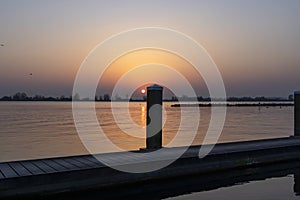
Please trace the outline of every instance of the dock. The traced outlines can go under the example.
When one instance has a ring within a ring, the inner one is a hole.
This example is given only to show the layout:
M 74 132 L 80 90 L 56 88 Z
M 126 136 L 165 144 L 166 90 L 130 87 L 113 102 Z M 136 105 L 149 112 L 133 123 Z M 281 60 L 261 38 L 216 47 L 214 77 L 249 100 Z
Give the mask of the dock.
M 22 161 L 0 163 L 0 198 L 19 198 L 43 197 L 53 194 L 77 192 L 83 191 L 95 188 L 99 189 L 117 187 L 122 187 L 127 185 L 147 183 L 155 181 L 162 182 L 169 179 L 198 174 L 212 174 L 217 172 L 238 169 L 244 169 L 259 166 L 265 166 L 300 160 L 300 137 L 290 137 L 286 138 L 272 139 L 218 144 L 217 143 L 209 155 L 202 159 L 198 157 L 200 146 L 191 146 L 180 158 L 170 165 L 157 171 L 146 173 L 126 173 L 111 168 L 100 162 L 91 155 L 87 155 Z M 131 160 L 130 164 L 136 166 L 143 165 L 148 162 L 153 162 L 154 159 L 137 151 L 131 157 L 125 156 L 123 152 L 117 153 L 109 153 L 104 155 L 124 165 L 126 161 Z M 163 162 L 169 158 L 170 154 L 174 153 L 184 147 L 176 147 L 172 148 L 166 148 L 160 155 L 156 157 L 154 162 Z

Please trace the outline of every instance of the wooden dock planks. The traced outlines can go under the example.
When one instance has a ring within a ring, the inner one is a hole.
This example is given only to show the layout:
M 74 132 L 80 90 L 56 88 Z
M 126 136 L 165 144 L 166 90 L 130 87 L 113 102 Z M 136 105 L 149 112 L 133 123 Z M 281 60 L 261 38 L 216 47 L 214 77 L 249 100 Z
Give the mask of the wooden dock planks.
M 99 165 L 95 163 L 90 161 L 91 160 L 86 159 L 83 157 L 74 157 L 73 159 L 77 161 L 87 165 L 93 168 L 95 167 L 99 167 Z
M 49 166 L 58 172 L 61 172 L 68 171 L 68 169 L 62 165 L 61 165 L 58 163 L 54 161 L 49 159 L 44 159 L 46 160 L 42 160 L 42 162 Z
M 5 178 L 10 178 L 19 177 L 19 176 L 13 169 L 9 164 L 5 163 L 0 163 L 0 169 Z
M 78 160 L 74 159 L 76 157 L 71 157 L 69 158 L 65 158 L 63 159 L 64 161 L 69 163 L 79 168 L 80 170 L 85 169 L 89 169 L 93 168 L 85 163 L 79 162 Z
M 8 164 L 11 166 L 9 167 L 13 168 L 16 173 L 20 176 L 28 176 L 32 175 L 32 173 L 22 165 L 18 162 L 13 162 Z
M 48 165 L 41 160 L 35 160 L 30 162 L 32 162 L 32 164 L 33 164 L 44 171 L 46 173 L 53 173 L 58 172 L 58 171 Z
M 4 179 L 5 178 L 1 171 L 0 172 L 0 179 Z
M 21 161 L 20 163 L 27 169 L 33 174 L 31 175 L 37 175 L 43 174 L 47 173 L 45 172 L 35 165 L 30 161 Z
M 69 170 L 80 170 L 80 168 L 75 165 L 71 164 L 72 163 L 67 162 L 63 159 L 59 158 L 54 158 L 56 159 L 52 159 L 53 161 L 61 165 L 62 166 L 63 166 Z

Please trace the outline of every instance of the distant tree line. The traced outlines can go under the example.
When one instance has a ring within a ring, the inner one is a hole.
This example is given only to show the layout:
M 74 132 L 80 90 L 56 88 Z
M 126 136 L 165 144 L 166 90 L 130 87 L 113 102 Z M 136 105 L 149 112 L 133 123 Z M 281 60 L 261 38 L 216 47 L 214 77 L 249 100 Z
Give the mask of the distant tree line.
M 197 101 L 202 102 L 221 101 L 226 101 L 224 100 L 231 102 L 251 102 L 270 101 L 292 101 L 294 100 L 294 96 L 293 95 L 289 95 L 288 98 L 278 97 L 266 97 L 262 96 L 258 97 L 228 97 L 227 99 L 217 98 L 204 97 L 200 96 L 196 98 L 186 96 L 184 95 L 181 97 L 172 96 L 171 101 L 195 101 L 195 99 L 197 99 Z
M 47 97 L 42 95 L 29 96 L 25 93 L 23 92 L 19 92 L 11 96 L 2 96 L 4 97 L 0 98 L 0 101 L 73 101 L 71 100 L 83 101 L 90 100 L 86 98 L 79 98 L 81 97 L 77 94 L 76 94 L 73 96 L 65 96 L 63 95 L 59 97 L 50 97 L 52 96 Z M 95 101 L 111 101 L 110 95 L 108 94 L 106 94 L 102 96 L 95 96 Z
M 82 98 L 81 98 L 78 93 L 73 96 L 65 96 L 63 95 L 59 97 L 48 97 L 41 95 L 29 96 L 25 93 L 23 92 L 19 92 L 11 96 L 4 96 L 0 98 L 0 101 L 73 101 L 71 100 L 78 101 L 102 101 L 106 102 L 113 101 L 146 101 L 146 95 L 145 97 L 144 95 L 142 99 L 134 99 L 126 97 L 125 99 L 122 98 L 118 96 L 113 99 L 111 97 L 109 94 L 100 95 L 96 95 L 94 99 Z M 244 102 L 249 101 L 247 102 L 257 101 L 255 102 L 264 101 L 293 101 L 294 97 L 293 95 L 289 95 L 287 98 L 277 97 L 263 97 L 265 96 L 257 97 L 228 97 L 226 100 L 230 102 Z M 204 97 L 200 96 L 196 98 L 194 97 L 189 97 L 185 95 L 184 95 L 180 97 L 173 96 L 169 99 L 164 99 L 164 101 L 170 101 L 174 102 L 183 101 L 193 101 L 197 100 L 200 102 L 221 101 L 225 101 L 225 99 L 215 99 L 208 97 Z
M 227 101 L 233 101 L 231 102 L 242 101 L 257 101 L 255 102 L 260 101 L 292 101 L 294 100 L 294 96 L 293 95 L 289 95 L 288 98 L 278 97 L 263 97 L 265 96 L 257 97 L 231 97 L 227 98 Z
M 42 95 L 29 96 L 25 93 L 23 92 L 19 92 L 11 96 L 4 96 L 0 98 L 0 101 L 73 101 L 71 100 L 78 101 L 107 101 L 105 102 L 111 101 L 111 98 L 109 94 L 100 95 L 96 95 L 94 99 L 85 98 L 81 98 L 78 93 L 73 96 L 65 96 L 63 95 L 59 97 L 44 96 Z M 129 100 L 127 99 L 125 99 L 120 98 L 115 100 L 116 101 L 122 101 Z M 129 99 L 131 101 L 138 101 L 140 100 Z

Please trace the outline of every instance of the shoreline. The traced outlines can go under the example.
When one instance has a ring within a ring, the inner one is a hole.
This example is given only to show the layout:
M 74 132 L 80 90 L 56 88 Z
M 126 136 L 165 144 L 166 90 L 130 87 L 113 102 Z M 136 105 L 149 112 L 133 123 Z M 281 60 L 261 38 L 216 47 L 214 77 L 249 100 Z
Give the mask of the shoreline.
M 234 104 L 226 103 L 216 103 L 200 104 L 172 104 L 171 107 L 294 107 L 294 103 L 244 103 L 240 102 L 242 103 L 232 103 Z

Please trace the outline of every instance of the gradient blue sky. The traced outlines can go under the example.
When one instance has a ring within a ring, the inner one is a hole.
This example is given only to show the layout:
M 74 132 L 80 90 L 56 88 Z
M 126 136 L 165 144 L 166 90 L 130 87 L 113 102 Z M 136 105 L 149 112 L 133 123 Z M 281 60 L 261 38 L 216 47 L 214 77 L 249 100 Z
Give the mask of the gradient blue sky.
M 76 73 L 81 63 L 90 51 L 100 42 L 112 35 L 128 29 L 151 26 L 172 28 L 192 37 L 205 47 L 216 63 L 223 76 L 228 96 L 279 96 L 286 97 L 294 91 L 300 89 L 300 0 L 294 0 L 196 0 L 192 1 L 166 0 L 146 1 L 138 0 L 134 1 L 122 0 L 118 1 L 80 0 L 0 0 L 0 43 L 5 45 L 0 47 L 0 95 L 11 95 L 18 91 L 24 91 L 30 94 L 55 95 L 70 95 Z M 33 72 L 33 76 L 28 75 Z

